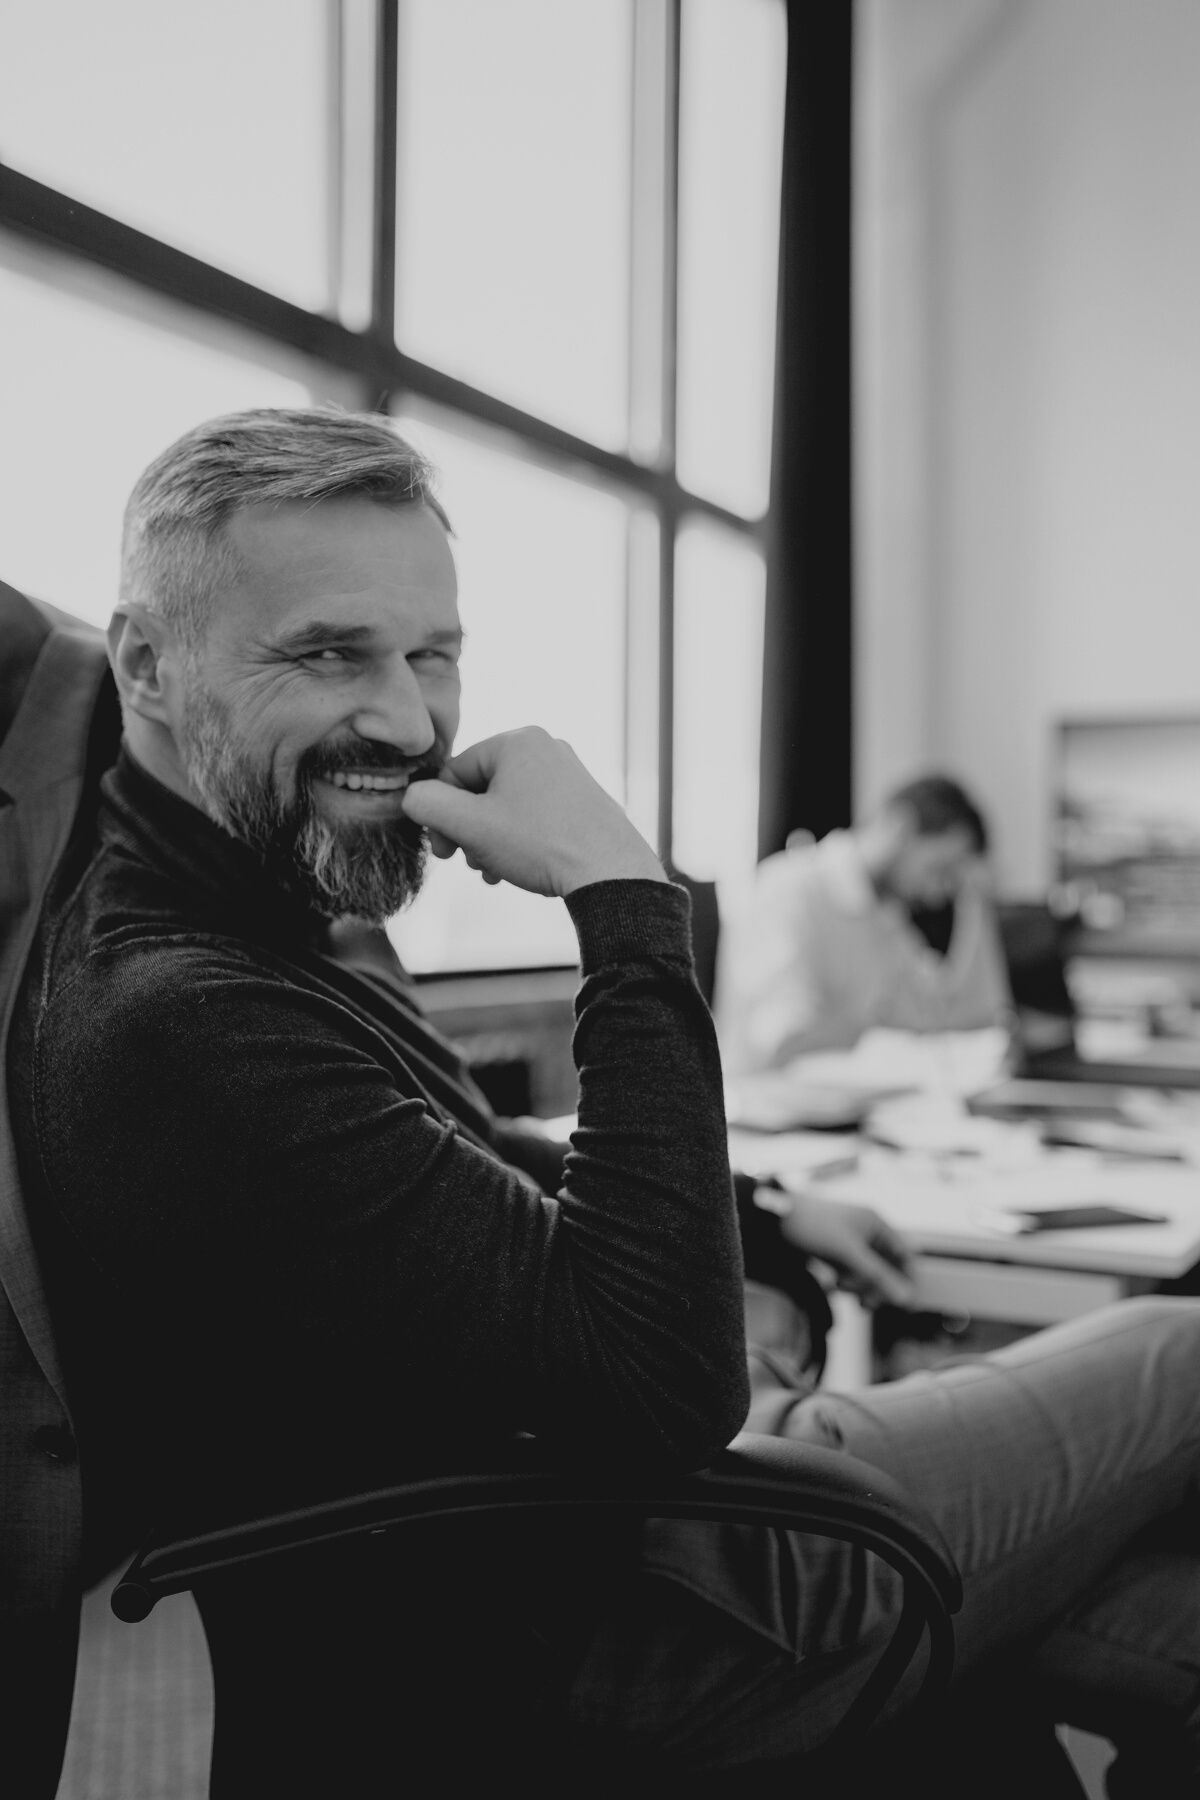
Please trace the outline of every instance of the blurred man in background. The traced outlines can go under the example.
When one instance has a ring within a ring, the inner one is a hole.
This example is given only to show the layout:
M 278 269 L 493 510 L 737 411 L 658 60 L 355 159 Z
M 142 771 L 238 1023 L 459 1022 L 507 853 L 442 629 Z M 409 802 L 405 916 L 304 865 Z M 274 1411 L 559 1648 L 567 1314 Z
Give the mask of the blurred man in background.
M 978 809 L 958 783 L 932 774 L 897 789 L 864 825 L 831 832 L 819 843 L 795 843 L 760 865 L 750 900 L 729 919 L 722 933 L 715 1008 L 727 1072 L 740 1075 L 778 1066 L 807 1052 L 851 1047 L 871 1025 L 927 1032 L 982 1027 L 1001 1022 L 1011 1000 L 986 877 L 987 827 Z

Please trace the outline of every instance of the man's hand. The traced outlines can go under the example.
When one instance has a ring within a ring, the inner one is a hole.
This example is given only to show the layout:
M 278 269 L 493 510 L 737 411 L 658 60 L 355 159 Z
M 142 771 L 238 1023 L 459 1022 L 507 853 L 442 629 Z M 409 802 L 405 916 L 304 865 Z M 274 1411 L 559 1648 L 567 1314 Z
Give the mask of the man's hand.
M 955 890 L 955 898 L 980 903 L 993 901 L 995 884 L 993 871 L 985 854 L 979 853 L 970 857 L 961 868 Z
M 915 1298 L 907 1246 L 885 1221 L 869 1207 L 824 1199 L 807 1192 L 792 1196 L 790 1211 L 781 1216 L 781 1233 L 800 1249 L 829 1263 L 838 1272 L 840 1285 L 859 1295 L 869 1306 L 885 1303 L 911 1308 Z
M 666 881 L 660 862 L 615 801 L 599 786 L 566 743 L 533 726 L 484 739 L 448 761 L 437 780 L 422 780 L 409 785 L 402 805 L 407 818 L 429 829 L 434 854 L 447 858 L 460 846 L 468 863 L 492 883 L 504 880 L 534 893 L 563 896 L 591 882 L 628 877 Z

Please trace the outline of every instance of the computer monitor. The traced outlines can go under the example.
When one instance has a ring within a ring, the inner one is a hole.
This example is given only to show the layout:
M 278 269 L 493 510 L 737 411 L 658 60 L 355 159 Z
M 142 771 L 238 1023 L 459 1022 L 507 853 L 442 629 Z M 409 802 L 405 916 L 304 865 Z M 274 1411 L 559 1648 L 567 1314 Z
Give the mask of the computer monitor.
M 1091 948 L 1119 955 L 1200 957 L 1200 717 L 1063 722 L 1058 728 L 1055 779 L 1056 902 L 1060 910 L 1077 913 Z

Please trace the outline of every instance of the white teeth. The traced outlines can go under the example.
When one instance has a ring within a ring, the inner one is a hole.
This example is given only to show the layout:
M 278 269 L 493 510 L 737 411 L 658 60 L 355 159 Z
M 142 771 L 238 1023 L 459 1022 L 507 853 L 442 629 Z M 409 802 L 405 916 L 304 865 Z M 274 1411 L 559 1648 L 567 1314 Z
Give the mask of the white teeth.
M 364 774 L 356 772 L 336 771 L 330 778 L 334 785 L 356 791 L 364 789 L 372 791 L 391 792 L 399 790 L 404 784 L 405 779 L 402 775 Z

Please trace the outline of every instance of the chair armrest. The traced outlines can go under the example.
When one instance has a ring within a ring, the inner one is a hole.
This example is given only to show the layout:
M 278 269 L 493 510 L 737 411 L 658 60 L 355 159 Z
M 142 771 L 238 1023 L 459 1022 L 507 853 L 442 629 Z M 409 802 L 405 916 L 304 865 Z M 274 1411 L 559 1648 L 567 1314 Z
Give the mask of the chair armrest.
M 392 1534 L 434 1520 L 522 1513 L 608 1513 L 746 1523 L 810 1533 L 856 1544 L 879 1556 L 903 1577 L 904 1605 L 890 1641 L 827 1744 L 839 1748 L 865 1731 L 899 1681 L 928 1630 L 929 1655 L 918 1698 L 924 1707 L 946 1690 L 952 1673 L 954 1646 L 950 1615 L 961 1607 L 962 1589 L 956 1566 L 935 1525 L 889 1476 L 843 1453 L 743 1432 L 706 1470 L 689 1474 L 644 1470 L 599 1471 L 564 1468 L 551 1451 L 534 1439 L 517 1439 L 496 1452 L 485 1469 L 466 1465 L 386 1488 L 199 1530 L 177 1525 L 153 1532 L 112 1594 L 111 1607 L 119 1618 L 132 1623 L 145 1618 L 159 1599 L 268 1558 L 366 1535 Z
M 545 1447 L 533 1439 L 517 1439 L 482 1468 L 465 1466 L 398 1485 L 207 1529 L 159 1528 L 147 1540 L 111 1596 L 116 1615 L 133 1623 L 147 1616 L 158 1599 L 242 1564 L 344 1538 L 395 1531 L 436 1519 L 509 1512 L 589 1510 L 757 1524 L 838 1537 L 875 1551 L 919 1581 L 946 1613 L 959 1609 L 962 1589 L 954 1562 L 936 1527 L 889 1476 L 845 1454 L 744 1433 L 708 1469 L 690 1474 L 642 1470 L 607 1472 L 564 1468 Z

